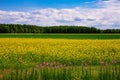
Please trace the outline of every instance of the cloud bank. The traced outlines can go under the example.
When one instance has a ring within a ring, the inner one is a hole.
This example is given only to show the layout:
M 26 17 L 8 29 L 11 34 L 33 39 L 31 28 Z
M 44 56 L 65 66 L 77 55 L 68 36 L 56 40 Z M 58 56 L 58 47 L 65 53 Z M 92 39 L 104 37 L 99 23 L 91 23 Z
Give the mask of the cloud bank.
M 43 26 L 67 25 L 71 25 L 86 26 L 93 26 L 101 29 L 114 28 L 119 28 L 120 30 L 120 1 L 118 0 L 103 0 L 105 1 L 100 0 L 94 4 L 98 7 L 96 8 L 85 8 L 81 7 L 67 8 L 59 9 L 51 8 L 39 9 L 20 12 L 21 11 L 6 11 L 0 10 L 0 23 L 13 24 L 29 24 Z

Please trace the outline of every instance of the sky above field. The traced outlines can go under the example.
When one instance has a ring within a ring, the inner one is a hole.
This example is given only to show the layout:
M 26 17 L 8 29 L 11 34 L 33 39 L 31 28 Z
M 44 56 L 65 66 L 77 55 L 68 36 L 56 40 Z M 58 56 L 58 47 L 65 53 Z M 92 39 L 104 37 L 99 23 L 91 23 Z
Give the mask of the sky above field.
M 27 24 L 43 26 L 63 25 L 67 25 L 88 26 L 93 26 L 101 29 L 114 28 L 114 29 L 119 28 L 120 30 L 120 0 L 0 0 L 0 23 L 11 24 Z

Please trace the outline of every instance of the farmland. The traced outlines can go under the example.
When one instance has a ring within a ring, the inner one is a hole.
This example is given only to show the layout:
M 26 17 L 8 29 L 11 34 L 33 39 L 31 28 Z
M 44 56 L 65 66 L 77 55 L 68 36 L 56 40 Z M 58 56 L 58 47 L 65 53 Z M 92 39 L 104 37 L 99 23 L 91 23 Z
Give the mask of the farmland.
M 22 34 L 13 33 L 15 34 L 12 33 L 10 34 L 0 34 L 0 38 L 40 38 L 47 39 L 45 38 L 50 39 L 120 39 L 120 34 L 74 34 L 76 33 L 72 34 L 58 34 L 60 33 L 56 34 L 48 33 L 44 34 L 46 33 L 42 34 L 34 34 L 36 33 L 32 34 L 32 33 L 27 34 L 26 32 L 26 34 L 20 33 Z
M 120 40 L 76 40 L 58 39 L 31 39 L 21 38 L 23 39 L 17 38 L 1 38 L 0 41 L 0 48 L 1 62 L 6 64 L 6 66 L 10 64 L 13 65 L 14 62 L 14 65 L 21 60 L 27 65 L 31 63 L 48 62 L 59 61 L 57 62 L 64 63 L 68 63 L 69 61 L 73 61 L 74 64 L 79 64 L 80 62 L 80 61 L 84 60 L 88 61 L 92 59 L 93 61 L 94 59 L 94 64 L 97 64 L 101 59 L 104 60 L 108 60 L 119 59 L 120 54 L 120 50 L 119 48 L 120 44 Z
M 0 79 L 2 79 L 1 76 L 2 75 L 3 79 L 6 80 L 10 78 L 13 80 L 21 80 L 20 77 L 23 80 L 36 80 L 40 79 L 45 80 L 93 80 L 98 80 L 100 76 L 100 80 L 119 80 L 120 78 L 115 76 L 120 74 L 120 39 L 119 34 L 91 34 L 40 34 L 1 34 L 0 37 L 0 69 Z M 13 72 L 9 74 L 5 73 L 7 71 L 8 73 L 12 71 Z M 29 75 L 27 75 L 28 70 L 29 71 Z M 96 74 L 95 77 L 91 75 Z M 79 74 L 85 74 L 83 75 L 77 75 Z M 108 76 L 108 79 L 107 77 L 103 76 Z M 5 75 L 3 75 L 4 72 Z M 14 74 L 15 76 L 12 75 Z M 42 76 L 37 76 L 40 75 Z M 82 78 L 80 77 L 83 76 Z

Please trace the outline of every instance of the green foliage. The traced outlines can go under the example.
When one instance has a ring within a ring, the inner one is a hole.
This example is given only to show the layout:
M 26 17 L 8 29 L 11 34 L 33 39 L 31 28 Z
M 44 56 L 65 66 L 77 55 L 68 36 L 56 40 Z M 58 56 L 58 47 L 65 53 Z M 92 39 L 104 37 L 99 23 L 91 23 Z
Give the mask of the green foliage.
M 41 27 L 40 27 L 33 25 L 26 25 L 12 24 L 0 24 L 0 33 L 41 33 L 42 31 Z
M 13 24 L 0 24 L 0 33 L 120 33 L 120 29 L 111 29 L 101 30 L 94 27 L 79 26 L 49 26 L 45 27 L 33 25 L 27 25 Z

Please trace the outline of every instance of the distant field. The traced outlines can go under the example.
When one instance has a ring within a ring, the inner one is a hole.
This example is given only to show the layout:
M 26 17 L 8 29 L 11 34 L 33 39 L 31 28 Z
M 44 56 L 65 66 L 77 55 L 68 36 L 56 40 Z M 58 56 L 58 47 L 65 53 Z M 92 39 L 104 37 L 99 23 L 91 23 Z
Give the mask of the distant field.
M 120 39 L 120 34 L 0 34 L 0 38 L 45 38 L 58 39 Z

